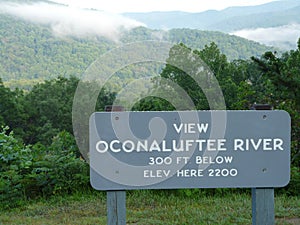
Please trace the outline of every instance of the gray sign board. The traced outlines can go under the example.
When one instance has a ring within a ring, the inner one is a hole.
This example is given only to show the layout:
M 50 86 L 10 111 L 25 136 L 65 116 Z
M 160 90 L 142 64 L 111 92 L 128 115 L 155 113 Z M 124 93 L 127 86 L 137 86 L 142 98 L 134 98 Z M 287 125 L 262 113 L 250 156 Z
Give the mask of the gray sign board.
M 280 110 L 268 111 L 261 110 L 257 111 L 250 110 L 248 111 L 183 111 L 161 112 L 97 112 L 91 115 L 90 120 L 89 140 L 90 150 L 90 173 L 91 185 L 98 190 L 160 189 L 194 188 L 253 187 L 281 187 L 288 184 L 290 177 L 290 117 L 288 113 Z

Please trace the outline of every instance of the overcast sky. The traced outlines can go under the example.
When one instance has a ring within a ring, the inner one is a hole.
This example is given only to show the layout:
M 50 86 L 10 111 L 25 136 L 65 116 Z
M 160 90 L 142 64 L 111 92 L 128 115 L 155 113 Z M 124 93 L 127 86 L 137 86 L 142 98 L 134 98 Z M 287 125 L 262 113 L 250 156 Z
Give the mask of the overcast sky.
M 233 6 L 238 6 L 257 5 L 274 1 L 277 0 L 51 0 L 51 1 L 65 4 L 76 7 L 87 8 L 92 8 L 102 10 L 109 12 L 117 13 L 130 12 L 138 12 L 161 11 L 172 11 L 179 10 L 177 11 L 195 12 L 199 12 L 211 9 L 221 10 L 228 7 Z

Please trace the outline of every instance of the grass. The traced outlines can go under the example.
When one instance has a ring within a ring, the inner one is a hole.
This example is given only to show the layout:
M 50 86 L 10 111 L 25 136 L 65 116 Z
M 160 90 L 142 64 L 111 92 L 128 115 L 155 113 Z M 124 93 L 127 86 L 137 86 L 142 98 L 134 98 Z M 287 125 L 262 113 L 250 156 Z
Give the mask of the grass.
M 206 196 L 202 194 L 191 197 L 185 197 L 174 191 L 131 191 L 127 193 L 126 205 L 127 209 L 127 224 L 136 225 L 188 225 L 190 224 L 195 225 L 222 224 L 226 225 L 239 224 L 244 225 L 251 224 L 251 196 L 246 193 L 239 193 L 213 196 L 211 195 Z M 64 224 L 81 225 L 106 224 L 106 195 L 102 191 L 82 194 L 78 193 L 70 196 L 57 196 L 47 200 L 43 199 L 28 202 L 23 206 L 18 208 L 2 211 L 0 215 L 0 224 L 19 225 L 49 225 Z M 282 195 L 275 198 L 275 202 L 276 224 L 300 224 L 300 197 L 287 197 Z

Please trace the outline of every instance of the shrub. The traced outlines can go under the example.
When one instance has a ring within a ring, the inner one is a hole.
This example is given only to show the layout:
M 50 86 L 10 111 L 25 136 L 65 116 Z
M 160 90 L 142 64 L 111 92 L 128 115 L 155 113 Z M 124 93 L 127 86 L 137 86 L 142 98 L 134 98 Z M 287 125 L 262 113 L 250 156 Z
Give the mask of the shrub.
M 0 200 L 4 206 L 12 204 L 16 205 L 18 201 L 24 197 L 23 193 L 24 189 L 23 180 L 25 175 L 29 172 L 32 165 L 32 157 L 30 148 L 24 145 L 13 137 L 13 133 L 6 134 L 8 127 L 4 127 L 0 133 Z
M 55 137 L 51 146 L 48 148 L 40 144 L 26 146 L 14 137 L 12 132 L 6 135 L 8 128 L 4 128 L 0 133 L 0 200 L 4 208 L 20 205 L 22 201 L 31 198 L 35 198 L 41 196 L 48 196 L 56 194 L 72 193 L 85 188 L 89 188 L 89 168 L 86 162 L 82 158 L 77 157 L 78 151 L 73 137 L 66 132 L 62 132 Z
M 300 194 L 300 168 L 293 166 L 291 168 L 291 178 L 289 184 L 283 189 L 283 193 L 289 195 L 295 196 L 299 196 Z

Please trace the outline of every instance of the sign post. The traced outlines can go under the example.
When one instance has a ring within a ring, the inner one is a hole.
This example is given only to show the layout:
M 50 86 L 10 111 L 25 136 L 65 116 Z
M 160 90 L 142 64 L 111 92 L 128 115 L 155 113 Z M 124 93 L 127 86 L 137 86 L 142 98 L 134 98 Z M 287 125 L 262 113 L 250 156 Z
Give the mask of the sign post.
M 120 191 L 107 191 L 107 225 L 126 225 L 126 191 L 118 190 Z M 105 109 L 106 112 L 119 111 L 124 111 L 124 108 L 121 106 L 106 106 Z
M 261 225 L 259 224 L 268 225 L 273 225 L 275 224 L 275 220 L 274 199 L 274 188 L 252 188 L 252 225 Z
M 125 225 L 126 223 L 126 192 L 124 191 L 107 191 L 107 224 L 110 225 Z
M 251 189 L 252 197 L 252 225 L 258 225 L 262 224 L 267 225 L 275 225 L 275 211 L 274 192 L 274 188 L 253 188 Z M 272 107 L 269 105 L 258 105 L 256 104 L 252 106 L 253 111 L 254 110 L 272 110 Z

